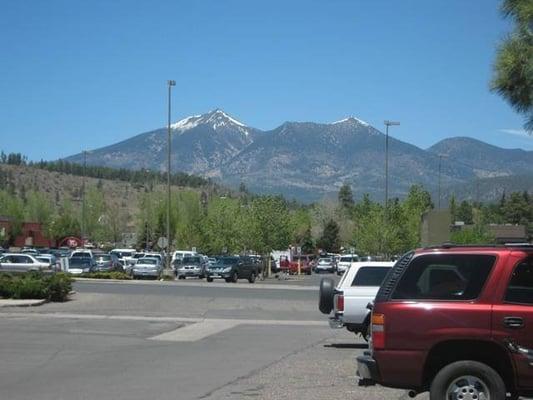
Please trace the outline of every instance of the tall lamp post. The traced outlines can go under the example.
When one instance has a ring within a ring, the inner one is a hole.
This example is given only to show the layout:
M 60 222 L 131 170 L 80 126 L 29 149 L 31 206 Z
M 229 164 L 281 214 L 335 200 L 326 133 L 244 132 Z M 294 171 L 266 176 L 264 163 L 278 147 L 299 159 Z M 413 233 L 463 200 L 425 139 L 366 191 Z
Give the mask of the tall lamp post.
M 167 211 L 166 232 L 167 246 L 166 269 L 170 270 L 170 229 L 171 192 L 170 180 L 171 170 L 171 88 L 177 84 L 174 80 L 167 80 L 168 88 L 168 130 L 167 173 Z
M 389 126 L 395 126 L 400 125 L 400 122 L 394 121 L 385 120 L 384 123 L 386 127 L 386 133 L 385 156 L 385 192 L 384 215 L 385 228 L 383 231 L 387 232 L 386 226 L 388 222 L 388 183 L 389 179 L 388 166 L 389 141 Z M 385 234 L 383 245 L 383 250 L 385 250 L 387 243 L 387 235 Z
M 388 169 L 388 164 L 389 142 L 389 126 L 396 126 L 400 125 L 400 122 L 394 121 L 385 120 L 384 123 L 386 127 L 386 134 L 385 157 L 385 201 L 384 205 L 385 213 L 385 222 L 387 222 L 388 214 L 387 216 L 388 208 L 388 174 L 389 176 Z

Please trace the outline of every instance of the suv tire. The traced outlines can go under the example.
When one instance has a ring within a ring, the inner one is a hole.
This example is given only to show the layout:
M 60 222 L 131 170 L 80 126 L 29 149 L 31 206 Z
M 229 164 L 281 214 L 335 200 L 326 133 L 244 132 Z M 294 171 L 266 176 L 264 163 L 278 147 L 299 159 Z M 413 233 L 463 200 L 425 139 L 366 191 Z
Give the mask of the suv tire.
M 213 278 L 208 276 L 207 279 L 206 277 L 207 282 L 213 282 Z
M 459 361 L 450 364 L 441 369 L 437 374 L 433 380 L 430 387 L 430 400 L 460 399 L 461 397 L 454 397 L 453 393 L 468 393 L 472 397 L 475 395 L 479 400 L 481 392 L 486 392 L 484 397 L 496 400 L 506 399 L 506 390 L 505 385 L 500 375 L 493 369 L 487 365 L 476 361 Z
M 252 272 L 248 279 L 249 283 L 254 283 L 256 279 L 256 273 L 254 272 Z
M 237 271 L 234 271 L 231 277 L 231 282 L 236 283 L 237 283 L 238 279 L 238 275 Z

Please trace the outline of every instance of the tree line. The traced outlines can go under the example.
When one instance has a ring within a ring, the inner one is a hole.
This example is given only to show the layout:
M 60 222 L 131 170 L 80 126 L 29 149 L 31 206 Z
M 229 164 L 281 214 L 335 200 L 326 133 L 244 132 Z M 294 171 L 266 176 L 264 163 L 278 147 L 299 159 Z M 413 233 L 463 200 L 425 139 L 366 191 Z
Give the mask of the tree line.
M 141 170 L 132 170 L 121 168 L 113 168 L 101 166 L 85 165 L 69 162 L 64 160 L 50 161 L 37 161 L 39 162 L 28 161 L 27 157 L 20 153 L 11 153 L 7 154 L 2 151 L 0 153 L 0 164 L 15 165 L 22 165 L 41 169 L 53 172 L 57 172 L 79 176 L 84 176 L 101 179 L 118 180 L 132 183 L 143 184 L 147 183 L 154 184 L 161 184 L 167 182 L 166 173 L 158 171 L 153 171 L 145 169 Z M 171 174 L 170 180 L 172 185 L 187 187 L 200 187 L 212 185 L 211 180 L 181 172 Z

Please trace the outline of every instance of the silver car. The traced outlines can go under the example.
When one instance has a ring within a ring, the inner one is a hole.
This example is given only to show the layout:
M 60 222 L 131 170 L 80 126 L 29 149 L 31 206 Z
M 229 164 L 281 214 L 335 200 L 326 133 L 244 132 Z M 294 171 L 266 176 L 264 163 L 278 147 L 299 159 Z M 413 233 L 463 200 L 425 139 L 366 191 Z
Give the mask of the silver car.
M 40 271 L 50 270 L 49 264 L 46 262 L 42 262 L 36 259 L 33 255 L 29 254 L 17 253 L 5 253 L 0 256 L 0 271 L 7 272 L 17 272 Z
M 134 279 L 144 277 L 159 278 L 161 274 L 162 270 L 162 265 L 159 259 L 154 257 L 145 257 L 138 259 L 137 263 L 133 266 L 131 270 L 131 274 Z
M 196 256 L 187 256 L 183 257 L 179 263 L 175 263 L 176 272 L 176 276 L 180 279 L 184 279 L 187 277 L 196 277 L 202 279 L 206 276 L 206 268 L 207 264 L 202 256 L 198 255 Z

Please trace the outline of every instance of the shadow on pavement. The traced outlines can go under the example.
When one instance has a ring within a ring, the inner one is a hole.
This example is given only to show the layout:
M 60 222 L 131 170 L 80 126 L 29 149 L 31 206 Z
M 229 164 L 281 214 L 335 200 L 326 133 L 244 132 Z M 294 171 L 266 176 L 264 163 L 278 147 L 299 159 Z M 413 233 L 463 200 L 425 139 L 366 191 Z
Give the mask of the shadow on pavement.
M 364 343 L 332 343 L 330 344 L 325 344 L 324 347 L 336 348 L 343 349 L 366 349 L 368 348 L 368 344 Z

